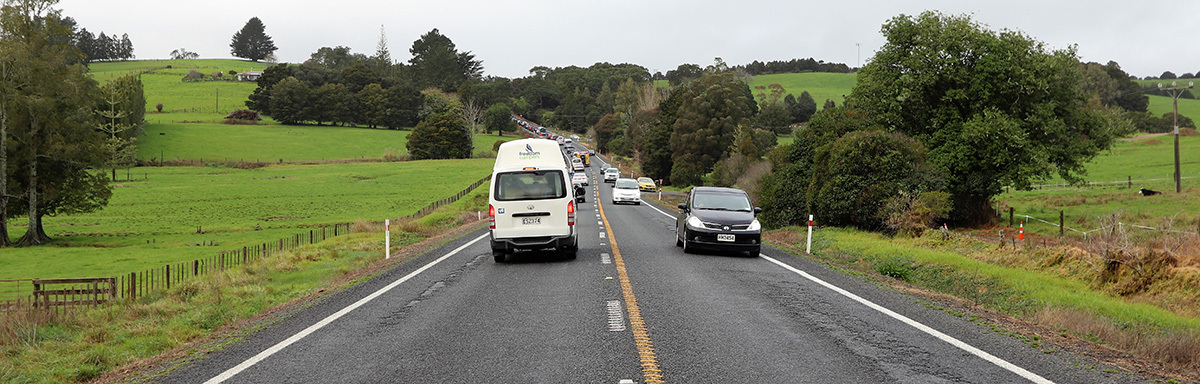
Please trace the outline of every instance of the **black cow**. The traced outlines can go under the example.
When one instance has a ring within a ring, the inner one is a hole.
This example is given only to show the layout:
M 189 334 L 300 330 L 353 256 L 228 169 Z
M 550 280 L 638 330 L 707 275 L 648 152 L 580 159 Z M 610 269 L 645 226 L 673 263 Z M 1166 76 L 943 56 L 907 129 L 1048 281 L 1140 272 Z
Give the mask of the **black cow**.
M 1161 192 L 1142 188 L 1138 193 L 1144 196 L 1150 196 L 1157 195 L 1161 194 Z

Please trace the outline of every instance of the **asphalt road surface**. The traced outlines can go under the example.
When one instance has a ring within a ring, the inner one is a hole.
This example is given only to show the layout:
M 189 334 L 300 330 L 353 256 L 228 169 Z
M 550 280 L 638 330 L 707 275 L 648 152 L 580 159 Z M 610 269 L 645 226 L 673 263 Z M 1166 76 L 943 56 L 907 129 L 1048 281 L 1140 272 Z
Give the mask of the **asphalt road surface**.
M 1140 382 L 1137 378 L 1088 369 L 1067 353 L 1046 353 L 972 322 L 923 305 L 912 298 L 766 246 L 757 258 L 720 254 L 686 254 L 674 245 L 674 213 L 648 204 L 614 206 L 609 198 L 611 184 L 598 183 L 600 160 L 587 170 L 592 179 L 586 204 L 580 204 L 577 223 L 581 248 L 575 261 L 550 253 L 511 254 L 507 263 L 492 262 L 485 229 L 471 233 L 376 278 L 333 295 L 212 354 L 200 357 L 162 377 L 163 382 L 200 383 L 385 383 L 404 382 L 453 383 L 1007 383 L 1037 382 L 1078 383 Z

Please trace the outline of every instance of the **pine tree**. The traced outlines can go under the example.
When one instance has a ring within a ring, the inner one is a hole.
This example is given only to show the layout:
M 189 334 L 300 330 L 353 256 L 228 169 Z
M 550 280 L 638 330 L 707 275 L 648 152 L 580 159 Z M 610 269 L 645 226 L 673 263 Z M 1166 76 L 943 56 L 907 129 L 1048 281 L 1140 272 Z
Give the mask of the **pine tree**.
M 246 58 L 256 62 L 265 58 L 277 50 L 270 36 L 265 34 L 265 26 L 260 19 L 256 17 L 252 17 L 241 30 L 234 34 L 230 45 L 231 49 L 231 54 L 236 57 Z

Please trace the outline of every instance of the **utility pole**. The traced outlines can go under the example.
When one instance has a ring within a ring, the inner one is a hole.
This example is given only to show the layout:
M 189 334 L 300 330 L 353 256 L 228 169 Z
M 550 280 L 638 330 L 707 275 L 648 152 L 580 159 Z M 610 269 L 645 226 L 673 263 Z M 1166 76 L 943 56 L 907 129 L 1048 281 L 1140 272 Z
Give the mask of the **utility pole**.
M 1171 83 L 1171 87 L 1164 88 L 1162 83 L 1157 84 L 1160 90 L 1168 91 L 1173 99 L 1174 115 L 1174 143 L 1175 179 L 1176 193 L 1181 193 L 1181 174 L 1180 161 L 1179 138 L 1178 113 L 1178 98 L 1184 90 L 1193 88 L 1194 82 L 1189 81 L 1187 86 L 1177 86 L 1175 81 Z
M 858 60 L 858 68 L 861 68 L 861 43 L 856 43 L 857 50 L 858 54 L 857 58 Z

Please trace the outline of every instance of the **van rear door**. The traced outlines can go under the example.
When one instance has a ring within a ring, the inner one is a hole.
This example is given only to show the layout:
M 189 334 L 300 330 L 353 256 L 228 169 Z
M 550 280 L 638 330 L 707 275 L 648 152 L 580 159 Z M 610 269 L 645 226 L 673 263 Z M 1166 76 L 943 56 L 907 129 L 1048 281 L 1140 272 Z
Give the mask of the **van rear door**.
M 571 229 L 567 213 L 567 204 L 574 201 L 565 174 L 560 170 L 527 170 L 497 173 L 493 194 L 496 213 L 494 234 L 496 238 L 514 238 L 571 235 Z

